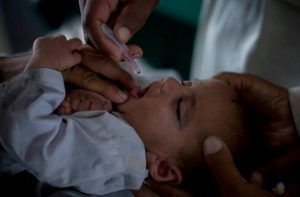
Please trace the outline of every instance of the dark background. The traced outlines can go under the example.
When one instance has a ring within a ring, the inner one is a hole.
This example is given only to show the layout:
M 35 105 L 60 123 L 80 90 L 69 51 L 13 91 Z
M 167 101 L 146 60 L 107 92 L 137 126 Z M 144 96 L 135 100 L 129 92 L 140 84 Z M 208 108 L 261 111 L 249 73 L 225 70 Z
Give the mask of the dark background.
M 196 30 L 201 1 L 197 0 L 189 0 L 185 1 L 175 0 L 161 0 L 157 8 L 152 14 L 145 25 L 134 37 L 130 42 L 140 45 L 144 51 L 144 56 L 145 60 L 155 67 L 162 68 L 173 68 L 177 70 L 184 79 L 188 79 L 189 75 L 193 48 L 193 44 Z M 8 53 L 17 53 L 27 51 L 31 49 L 33 42 L 36 37 L 44 35 L 60 27 L 65 22 L 74 17 L 78 17 L 80 14 L 77 0 L 4 0 L 0 0 L 1 5 L 6 26 L 7 39 L 10 46 Z

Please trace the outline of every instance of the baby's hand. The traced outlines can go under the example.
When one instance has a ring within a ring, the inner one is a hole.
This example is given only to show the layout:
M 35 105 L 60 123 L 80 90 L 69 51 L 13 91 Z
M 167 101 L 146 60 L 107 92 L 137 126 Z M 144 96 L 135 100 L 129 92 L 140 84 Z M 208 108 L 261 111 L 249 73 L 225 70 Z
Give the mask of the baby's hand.
M 68 68 L 80 63 L 81 61 L 81 55 L 75 50 L 80 50 L 83 46 L 82 42 L 77 38 L 67 40 L 65 36 L 61 35 L 59 36 L 50 36 L 40 37 L 35 40 L 33 47 L 33 52 L 32 57 L 26 66 L 26 68 L 32 67 L 39 68 L 43 67 L 44 68 L 49 68 L 54 69 L 60 71 Z
M 80 111 L 99 110 L 103 110 L 110 111 L 112 110 L 112 106 L 110 101 L 106 99 L 102 96 L 94 92 L 89 91 L 81 89 L 77 89 L 70 92 L 68 92 L 68 93 L 64 100 L 61 104 L 57 110 L 57 113 L 61 115 L 69 115 L 76 112 Z

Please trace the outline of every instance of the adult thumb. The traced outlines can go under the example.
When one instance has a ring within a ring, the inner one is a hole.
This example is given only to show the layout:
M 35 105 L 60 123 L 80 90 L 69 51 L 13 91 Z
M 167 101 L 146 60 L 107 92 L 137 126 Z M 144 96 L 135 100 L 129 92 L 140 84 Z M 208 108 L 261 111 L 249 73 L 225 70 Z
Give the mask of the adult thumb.
M 150 14 L 155 7 L 158 2 L 158 0 L 134 0 L 130 1 L 124 1 L 125 4 L 116 20 L 114 28 L 115 33 L 118 37 L 119 39 L 125 43 L 144 25 Z
M 240 189 L 243 189 L 240 186 L 246 185 L 247 181 L 242 177 L 240 173 L 235 166 L 232 156 L 226 144 L 219 138 L 215 136 L 209 136 L 204 143 L 204 153 L 207 164 L 210 171 L 223 195 L 229 194 L 229 196 L 236 192 Z

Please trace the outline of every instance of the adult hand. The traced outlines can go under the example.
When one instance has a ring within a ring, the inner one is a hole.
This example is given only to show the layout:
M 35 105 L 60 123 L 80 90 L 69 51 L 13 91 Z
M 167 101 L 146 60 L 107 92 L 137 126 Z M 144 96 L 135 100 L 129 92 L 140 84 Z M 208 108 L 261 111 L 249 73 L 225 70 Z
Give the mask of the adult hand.
M 128 96 L 121 88 L 127 90 L 137 89 L 138 88 L 133 79 L 131 75 L 124 70 L 115 62 L 111 59 L 101 54 L 93 48 L 87 46 L 80 51 L 82 58 L 81 66 L 76 66 L 62 72 L 65 80 L 68 83 L 76 86 L 80 88 L 92 91 L 100 94 L 107 99 L 106 102 L 122 103 L 127 100 Z M 130 49 L 138 53 L 139 49 L 137 48 Z
M 299 138 L 295 127 L 289 102 L 288 93 L 287 89 L 280 87 L 253 75 L 247 74 L 226 73 L 222 73 L 215 76 L 215 78 L 225 81 L 237 91 L 252 109 L 256 110 L 256 115 L 261 117 L 262 123 L 261 127 L 259 129 L 266 142 L 265 146 L 266 150 L 284 151 L 283 153 L 276 156 L 278 157 L 273 161 L 269 161 L 269 163 L 264 164 L 252 173 L 251 181 L 262 187 L 269 185 L 276 184 L 274 181 L 290 181 L 290 177 L 282 176 L 285 174 L 299 174 L 300 169 L 299 158 Z M 292 180 L 292 182 L 299 185 L 300 181 L 299 180 Z
M 80 9 L 85 37 L 89 44 L 91 44 L 98 49 L 102 49 L 105 55 L 112 57 L 115 61 L 120 61 L 122 56 L 116 47 L 104 34 L 101 30 L 101 24 L 105 23 L 112 28 L 115 34 L 121 41 L 125 43 L 143 26 L 147 19 L 159 0 L 79 0 Z
M 256 185 L 247 182 L 247 180 L 243 178 L 235 166 L 232 156 L 226 144 L 219 138 L 211 136 L 205 140 L 204 145 L 204 153 L 207 164 L 210 171 L 216 183 L 219 187 L 221 194 L 221 196 L 226 197 L 233 197 L 231 196 L 240 197 L 270 197 L 274 195 L 261 189 Z
M 134 89 L 138 89 L 133 79 L 130 74 L 125 71 L 116 63 L 109 58 L 104 56 L 100 54 L 94 49 L 90 47 L 86 46 L 81 50 L 82 60 L 82 65 L 75 66 L 62 72 L 64 77 L 65 82 L 81 88 L 92 91 L 98 93 L 103 96 L 106 100 L 102 102 L 111 102 L 120 103 L 126 101 L 128 95 L 120 89 L 118 85 L 127 90 Z M 0 72 L 2 77 L 1 81 L 5 81 L 23 71 L 25 66 L 31 58 L 31 54 L 25 54 L 27 55 L 13 56 L 8 56 L 0 58 Z M 140 49 L 134 46 L 132 46 L 130 50 L 134 52 L 138 55 L 143 55 Z
M 278 86 L 251 74 L 225 73 L 227 72 L 216 75 L 214 78 L 225 81 L 236 90 L 238 94 L 242 97 L 253 110 L 255 110 L 257 116 L 261 117 L 260 121 L 263 121 L 261 127 L 262 128 L 257 128 L 261 131 L 266 143 L 265 142 L 266 149 L 272 149 L 281 148 L 292 144 L 298 142 L 298 137 L 291 110 L 288 94 L 288 90 L 284 88 Z
M 56 112 L 61 115 L 69 115 L 76 112 L 81 111 L 100 110 L 111 111 L 112 109 L 112 105 L 110 101 L 106 99 L 101 95 L 91 91 L 80 89 L 75 89 L 68 92 L 64 100 L 57 109 Z

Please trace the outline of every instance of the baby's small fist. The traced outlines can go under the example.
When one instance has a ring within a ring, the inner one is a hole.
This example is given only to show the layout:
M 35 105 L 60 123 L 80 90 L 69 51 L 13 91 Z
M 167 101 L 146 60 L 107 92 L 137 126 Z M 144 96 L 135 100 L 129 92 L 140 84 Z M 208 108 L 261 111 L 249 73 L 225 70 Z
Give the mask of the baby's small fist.
M 40 67 L 49 68 L 61 71 L 77 64 L 81 63 L 81 55 L 77 51 L 83 47 L 83 43 L 78 38 L 74 38 L 67 41 L 66 36 L 60 35 L 58 36 L 48 36 L 40 37 L 35 40 L 33 48 L 33 53 L 32 57 L 27 66 L 28 67 Z

